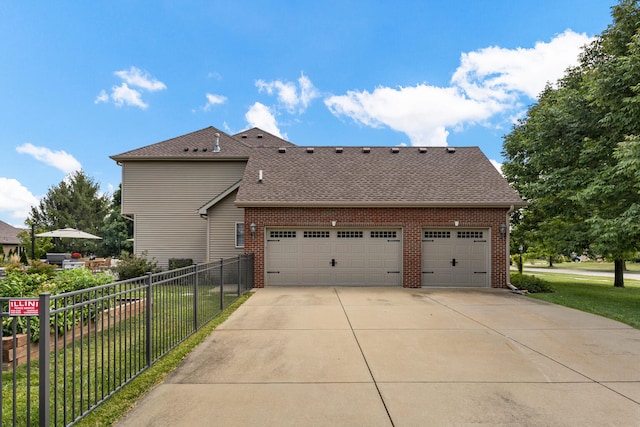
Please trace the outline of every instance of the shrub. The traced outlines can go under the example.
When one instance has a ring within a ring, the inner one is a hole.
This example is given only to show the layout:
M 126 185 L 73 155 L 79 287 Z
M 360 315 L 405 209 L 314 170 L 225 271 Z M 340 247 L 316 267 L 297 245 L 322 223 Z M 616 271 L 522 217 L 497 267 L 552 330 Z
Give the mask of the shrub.
M 155 259 L 149 260 L 146 257 L 146 251 L 141 256 L 131 255 L 123 251 L 121 258 L 116 266 L 112 267 L 112 271 L 114 271 L 118 277 L 119 280 L 125 280 L 143 276 L 149 272 L 159 272 L 160 270 L 157 266 L 157 262 Z
M 54 279 L 54 283 L 56 288 L 56 293 L 62 293 L 91 288 L 114 282 L 114 278 L 112 274 L 108 272 L 93 273 L 88 268 L 75 268 L 73 269 L 63 270 L 58 272 Z
M 168 266 L 169 270 L 177 269 L 193 265 L 193 260 L 189 258 L 170 258 L 168 261 Z
M 38 260 L 31 260 L 27 269 L 27 273 L 32 274 L 36 273 L 40 274 L 44 274 L 49 277 L 54 277 L 56 272 L 55 270 L 57 266 L 54 264 L 49 264 L 45 262 Z
M 8 269 L 6 277 L 0 281 L 0 297 L 31 297 L 36 296 L 47 287 L 46 284 L 50 277 L 45 274 L 35 273 L 29 274 L 25 271 L 17 269 Z
M 549 293 L 554 291 L 550 287 L 547 282 L 535 276 L 516 273 L 511 274 L 511 284 L 521 290 L 526 290 L 530 293 Z

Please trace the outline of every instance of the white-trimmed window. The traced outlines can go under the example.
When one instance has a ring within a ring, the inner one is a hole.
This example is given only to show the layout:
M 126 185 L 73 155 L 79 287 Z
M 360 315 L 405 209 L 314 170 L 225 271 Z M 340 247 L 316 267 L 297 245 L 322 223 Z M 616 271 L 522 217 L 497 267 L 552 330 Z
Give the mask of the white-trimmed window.
M 238 248 L 244 248 L 245 236 L 244 223 L 240 222 L 236 222 L 238 223 L 235 223 L 235 247 Z

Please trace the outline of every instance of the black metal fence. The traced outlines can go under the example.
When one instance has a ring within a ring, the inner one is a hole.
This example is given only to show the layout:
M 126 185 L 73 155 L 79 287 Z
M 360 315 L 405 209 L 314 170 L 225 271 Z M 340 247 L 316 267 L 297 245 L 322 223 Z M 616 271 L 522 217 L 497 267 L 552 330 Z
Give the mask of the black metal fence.
M 21 298 L 0 298 L 2 323 L 11 323 L 13 334 L 3 338 L 3 350 L 0 356 L 3 372 L 0 382 L 2 401 L 0 408 L 0 426 L 72 425 L 200 328 L 243 294 L 253 288 L 253 255 L 242 255 L 237 257 L 163 272 L 92 288 L 58 295 L 41 294 L 37 300 Z M 15 306 L 39 305 L 36 316 L 16 316 Z M 23 336 L 16 334 L 17 322 L 25 322 L 29 332 Z M 33 343 L 35 334 L 39 335 L 39 342 Z

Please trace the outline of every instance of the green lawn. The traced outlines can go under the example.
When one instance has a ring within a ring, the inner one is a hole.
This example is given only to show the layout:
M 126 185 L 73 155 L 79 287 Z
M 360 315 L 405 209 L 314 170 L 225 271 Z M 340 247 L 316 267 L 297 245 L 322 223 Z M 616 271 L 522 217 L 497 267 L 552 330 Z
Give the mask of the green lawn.
M 553 293 L 543 293 L 531 294 L 531 297 L 542 300 L 596 314 L 616 320 L 629 325 L 640 330 L 640 281 L 625 279 L 625 288 L 613 288 L 613 278 L 590 276 L 582 276 L 554 273 L 548 273 L 541 270 L 533 275 L 546 281 L 554 291 Z
M 50 401 L 52 425 L 65 425 L 87 410 L 89 405 L 113 392 L 114 388 L 120 387 L 135 373 L 144 368 L 145 354 L 144 336 L 141 332 L 146 318 L 141 315 L 124 320 L 100 333 L 87 336 L 84 340 L 52 354 L 51 382 L 58 380 L 57 388 L 52 385 Z M 156 356 L 167 353 L 144 372 L 126 385 L 76 425 L 110 425 L 127 411 L 137 399 L 148 391 L 178 365 L 184 356 L 208 335 L 251 295 L 251 292 L 239 298 L 234 294 L 224 295 L 224 304 L 227 308 L 221 312 L 217 304 L 219 298 L 201 298 L 201 301 L 214 301 L 213 307 L 199 307 L 199 318 L 206 314 L 213 319 L 187 338 L 193 326 L 192 304 L 183 305 L 190 297 L 183 298 L 183 290 L 165 289 L 156 300 L 154 315 L 154 329 L 164 331 L 163 335 L 155 336 L 152 353 Z M 31 425 L 38 425 L 38 362 L 34 360 L 31 364 L 31 388 L 27 384 L 27 365 L 21 365 L 16 372 L 16 425 L 28 425 L 26 405 L 31 405 Z M 12 425 L 12 389 L 14 385 L 10 372 L 3 372 L 2 377 L 2 419 L 0 425 Z M 161 305 L 161 299 L 169 303 Z M 66 372 L 66 377 L 57 373 Z M 163 306 L 167 311 L 160 312 Z

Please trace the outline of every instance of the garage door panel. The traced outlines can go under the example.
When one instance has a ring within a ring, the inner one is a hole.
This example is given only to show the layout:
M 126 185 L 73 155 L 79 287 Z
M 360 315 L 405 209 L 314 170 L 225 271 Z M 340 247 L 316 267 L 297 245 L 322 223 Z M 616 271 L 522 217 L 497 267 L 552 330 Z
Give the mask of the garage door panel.
M 487 229 L 453 229 L 451 230 L 423 230 L 422 255 L 422 286 L 450 286 L 454 287 L 467 286 L 479 286 L 483 287 L 489 285 L 488 278 L 490 248 Z
M 267 285 L 362 285 L 366 286 L 385 285 L 401 285 L 403 276 L 397 273 L 389 275 L 389 271 L 401 272 L 402 261 L 401 230 L 387 230 L 343 229 L 307 230 L 300 229 L 284 231 L 267 230 L 267 235 L 265 267 L 267 271 L 266 280 Z M 267 273 L 275 270 L 282 270 L 277 275 Z

